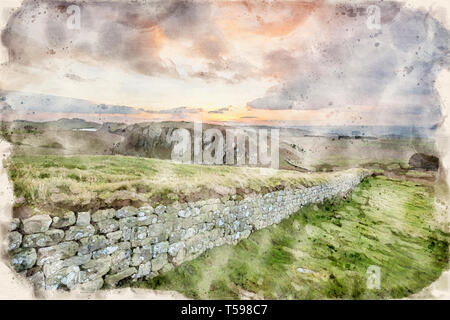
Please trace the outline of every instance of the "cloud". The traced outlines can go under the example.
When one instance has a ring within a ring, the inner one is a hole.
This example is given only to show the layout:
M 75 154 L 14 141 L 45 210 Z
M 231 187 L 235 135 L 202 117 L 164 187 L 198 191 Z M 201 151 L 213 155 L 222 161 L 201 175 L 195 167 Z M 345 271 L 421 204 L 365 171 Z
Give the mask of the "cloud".
M 403 9 L 387 4 L 382 10 L 391 19 L 382 25 L 382 30 L 371 30 L 366 27 L 366 16 L 344 17 L 330 20 L 330 25 L 326 31 L 330 40 L 311 43 L 314 48 L 314 54 L 307 51 L 300 51 L 275 50 L 265 56 L 264 74 L 280 79 L 280 83 L 267 91 L 266 95 L 248 102 L 249 107 L 257 109 L 297 109 L 310 110 L 328 108 L 340 108 L 352 105 L 388 106 L 392 109 L 382 116 L 388 116 L 394 112 L 402 114 L 406 113 L 425 116 L 431 121 L 437 121 L 439 117 L 439 98 L 434 89 L 434 82 L 439 71 L 450 64 L 450 36 L 448 31 L 426 12 Z
M 216 110 L 208 111 L 209 114 L 222 114 L 231 110 L 232 107 L 231 106 L 227 106 L 229 107 L 220 108 Z
M 203 110 L 200 108 L 191 108 L 183 106 L 179 107 L 161 110 L 150 110 L 138 109 L 141 111 L 152 114 L 171 114 L 178 115 L 191 114 L 195 114 L 200 112 Z

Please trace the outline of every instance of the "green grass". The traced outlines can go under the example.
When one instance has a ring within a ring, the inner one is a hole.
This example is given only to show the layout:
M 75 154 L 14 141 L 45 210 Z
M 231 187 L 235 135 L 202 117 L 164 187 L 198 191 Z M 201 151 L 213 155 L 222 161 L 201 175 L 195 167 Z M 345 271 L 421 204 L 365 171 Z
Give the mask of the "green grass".
M 265 192 L 282 187 L 289 186 L 296 188 L 312 186 L 359 169 L 354 169 L 336 173 L 318 173 L 310 174 L 284 170 L 266 170 L 262 171 L 258 168 L 222 166 L 210 166 L 179 164 L 166 160 L 121 156 L 41 156 L 14 156 L 9 159 L 7 164 L 9 175 L 14 185 L 15 197 L 24 199 L 24 205 L 55 213 L 59 210 L 86 210 L 113 205 L 114 201 L 150 202 L 155 204 L 162 203 L 166 204 L 175 201 L 193 201 L 236 194 L 241 195 L 248 192 Z
M 367 179 L 355 190 L 349 199 L 306 207 L 277 225 L 257 231 L 247 239 L 241 241 L 235 246 L 223 246 L 207 251 L 198 258 L 180 265 L 170 272 L 147 281 L 128 282 L 123 285 L 166 290 L 175 290 L 195 299 L 237 299 L 247 292 L 252 292 L 256 297 L 274 299 L 372 299 L 401 298 L 416 292 L 434 281 L 448 265 L 449 255 L 448 247 L 449 235 L 434 228 L 433 211 L 433 193 L 429 188 L 412 183 L 393 180 L 380 176 Z M 381 286 L 379 290 L 366 288 L 366 270 L 371 265 L 379 266 L 381 270 Z M 301 273 L 296 270 L 300 267 L 314 271 L 314 273 Z

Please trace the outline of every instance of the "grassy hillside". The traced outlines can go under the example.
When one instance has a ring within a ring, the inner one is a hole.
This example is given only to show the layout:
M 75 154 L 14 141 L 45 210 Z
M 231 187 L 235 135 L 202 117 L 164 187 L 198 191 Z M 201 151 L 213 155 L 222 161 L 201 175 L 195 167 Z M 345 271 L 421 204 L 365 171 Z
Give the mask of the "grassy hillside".
M 255 297 L 277 299 L 319 299 L 323 298 L 358 299 L 401 298 L 416 292 L 438 278 L 443 269 L 448 267 L 449 254 L 448 247 L 449 235 L 434 229 L 433 215 L 433 192 L 430 188 L 410 182 L 391 180 L 380 176 L 367 179 L 357 188 L 349 199 L 339 202 L 307 207 L 277 225 L 256 232 L 236 246 L 225 246 L 212 249 L 195 260 L 185 263 L 168 273 L 145 282 L 130 282 L 123 284 L 149 288 L 175 290 L 193 298 L 205 299 Z M 381 270 L 381 284 L 379 290 L 369 290 L 366 286 L 366 270 L 371 265 L 379 266 Z M 297 268 L 303 268 L 302 273 Z
M 138 205 L 142 202 L 165 203 L 191 201 L 235 195 L 239 197 L 252 192 L 267 192 L 288 187 L 297 188 L 315 185 L 359 169 L 333 173 L 302 173 L 294 171 L 224 166 L 210 166 L 179 164 L 165 160 L 120 156 L 12 156 L 7 164 L 9 174 L 14 186 L 14 191 L 21 205 L 40 208 L 56 214 L 58 209 L 85 210 L 108 206 Z

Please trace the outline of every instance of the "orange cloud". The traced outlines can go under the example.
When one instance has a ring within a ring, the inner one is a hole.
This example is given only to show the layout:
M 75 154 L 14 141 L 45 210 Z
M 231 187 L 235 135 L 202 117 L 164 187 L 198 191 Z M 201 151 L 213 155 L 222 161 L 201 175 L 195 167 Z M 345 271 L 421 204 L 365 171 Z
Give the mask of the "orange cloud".
M 312 13 L 323 5 L 323 0 L 312 2 L 275 2 L 271 3 L 242 1 L 244 2 L 224 2 L 219 5 L 228 14 L 219 16 L 218 24 L 222 26 L 223 30 L 230 34 L 239 35 L 239 33 L 247 33 L 270 37 L 281 37 L 289 34 L 305 21 Z

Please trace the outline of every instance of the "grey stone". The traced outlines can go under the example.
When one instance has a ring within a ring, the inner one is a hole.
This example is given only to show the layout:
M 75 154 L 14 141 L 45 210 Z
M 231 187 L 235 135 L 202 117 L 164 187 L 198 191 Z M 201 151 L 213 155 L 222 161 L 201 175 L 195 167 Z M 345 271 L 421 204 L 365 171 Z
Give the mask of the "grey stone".
M 83 283 L 77 285 L 72 289 L 75 290 L 83 292 L 93 292 L 102 288 L 104 283 L 104 281 L 102 277 L 100 277 L 93 280 Z
M 62 242 L 57 245 L 38 249 L 38 253 L 37 266 L 41 266 L 45 263 L 51 261 L 55 261 L 61 259 L 65 259 L 75 255 L 80 247 L 77 242 L 70 241 L 68 242 Z
M 81 239 L 80 242 L 81 245 L 78 251 L 79 254 L 87 254 L 103 248 L 107 247 L 109 243 L 105 236 L 101 235 L 94 235 L 89 237 Z
M 113 219 L 106 219 L 104 220 L 98 221 L 96 224 L 97 227 L 99 232 L 104 234 L 113 232 L 119 229 L 119 223 L 117 220 Z
M 117 231 L 109 233 L 106 234 L 106 237 L 110 240 L 110 244 L 112 244 L 118 242 L 122 237 L 122 231 L 120 230 Z
M 79 283 L 80 271 L 79 266 L 72 266 L 64 268 L 59 270 L 52 275 L 46 276 L 45 281 L 46 288 L 51 289 L 57 289 L 62 285 L 68 287 L 66 288 L 72 289 Z
M 157 224 L 153 224 L 148 227 L 148 236 L 154 238 L 156 238 L 158 242 L 159 241 L 163 240 L 163 239 L 168 237 L 168 235 L 169 231 L 167 229 L 164 224 L 160 223 Z
M 64 260 L 63 259 L 64 265 L 65 266 L 69 266 L 73 265 L 77 266 L 88 263 L 91 259 L 92 254 L 85 254 L 83 255 L 79 255 L 68 258 Z
M 116 213 L 116 217 L 120 219 L 120 218 L 124 218 L 128 217 L 135 216 L 138 214 L 138 209 L 134 207 L 130 206 L 129 206 L 118 209 Z
M 11 263 L 16 272 L 21 272 L 25 270 L 29 269 L 35 265 L 37 258 L 36 250 L 33 248 L 20 248 L 11 252 Z
M 131 248 L 131 246 L 129 242 L 121 242 L 107 247 L 103 249 L 93 252 L 93 258 L 96 259 L 103 256 L 110 255 L 114 253 L 119 250 L 127 250 Z
M 159 216 L 165 213 L 166 209 L 166 206 L 162 205 L 157 206 L 154 210 L 155 214 Z
M 64 231 L 56 229 L 52 229 L 43 233 L 31 234 L 23 236 L 23 247 L 46 247 L 56 245 L 64 239 Z
M 121 271 L 115 274 L 107 275 L 105 278 L 105 285 L 109 287 L 115 287 L 119 281 L 120 281 L 131 276 L 137 272 L 137 268 L 132 267 Z
M 195 228 L 188 228 L 185 233 L 183 237 L 182 236 L 182 240 L 186 240 L 194 236 L 197 232 Z
M 81 265 L 80 279 L 80 283 L 85 283 L 93 280 L 103 276 L 109 272 L 111 267 L 111 257 L 107 256 L 101 258 L 89 261 L 88 263 Z
M 157 223 L 157 216 L 155 215 L 153 215 L 139 216 L 139 212 L 138 214 L 137 221 L 137 225 L 140 226 L 149 226 L 149 225 Z
M 46 288 L 45 287 L 45 278 L 43 272 L 39 271 L 34 273 L 30 276 L 28 278 L 33 285 L 34 288 L 38 290 Z
M 169 255 L 173 257 L 177 256 L 177 255 L 181 249 L 182 251 L 185 247 L 185 246 L 184 242 L 176 242 L 178 243 L 174 243 L 169 246 L 168 251 Z
M 13 218 L 10 223 L 9 226 L 9 230 L 10 232 L 14 231 L 18 229 L 20 225 L 20 219 L 16 218 Z
M 167 242 L 161 242 L 154 245 L 153 250 L 153 256 L 155 257 L 161 254 L 166 253 L 168 252 L 169 246 L 169 242 L 165 241 Z
M 142 263 L 149 262 L 152 258 L 152 254 L 153 250 L 151 245 L 149 245 L 141 248 L 137 248 L 133 250 L 133 253 L 131 259 L 131 266 L 138 266 Z
M 52 222 L 52 220 L 49 215 L 35 215 L 31 217 L 26 219 L 22 219 L 22 229 L 25 234 L 29 234 L 45 232 L 49 229 L 50 225 Z
M 151 270 L 155 272 L 160 270 L 167 264 L 168 264 L 167 254 L 165 253 L 158 255 L 157 257 L 152 260 L 151 261 Z
M 154 212 L 154 208 L 151 206 L 143 206 L 138 209 L 137 215 L 138 217 L 149 216 L 153 214 Z
M 111 255 L 111 263 L 112 261 L 111 268 L 111 272 L 113 273 L 118 272 L 125 269 L 129 267 L 131 262 L 131 251 L 130 249 L 126 249 L 124 250 L 119 250 L 115 252 Z
M 138 227 L 132 230 L 134 231 L 131 236 L 131 240 L 144 240 L 146 237 L 147 239 L 147 227 Z
M 22 234 L 16 231 L 15 231 L 8 233 L 8 250 L 10 251 L 19 248 L 22 242 Z
M 102 220 L 109 219 L 113 218 L 115 216 L 116 212 L 114 209 L 106 209 L 104 210 L 100 210 L 96 212 L 91 215 L 91 219 L 93 222 L 97 222 Z
M 89 225 L 90 225 L 91 217 L 90 213 L 88 212 L 79 212 L 77 216 L 77 218 L 76 225 L 81 227 L 85 227 Z
M 73 225 L 75 224 L 76 220 L 75 214 L 71 211 L 65 213 L 60 216 L 57 216 L 53 217 L 53 221 L 52 226 L 54 228 L 61 228 Z
M 142 263 L 139 267 L 138 271 L 136 275 L 136 278 L 140 278 L 145 277 L 149 275 L 151 271 L 151 262 L 149 261 L 145 263 Z
M 131 247 L 135 248 L 136 247 L 146 246 L 151 245 L 151 244 L 156 242 L 155 239 L 149 238 L 144 238 L 146 239 L 138 240 L 131 240 Z
M 121 230 L 126 229 L 132 228 L 138 226 L 137 217 L 127 217 L 119 220 L 119 226 Z
M 178 212 L 178 216 L 182 218 L 186 218 L 190 217 L 192 213 L 191 212 L 190 208 L 185 208 L 187 209 L 181 210 Z
M 78 240 L 91 236 L 95 234 L 95 228 L 91 225 L 89 225 L 84 227 L 76 226 L 71 226 L 66 232 L 65 240 L 69 241 L 72 240 Z

